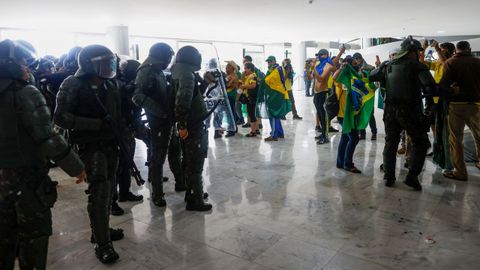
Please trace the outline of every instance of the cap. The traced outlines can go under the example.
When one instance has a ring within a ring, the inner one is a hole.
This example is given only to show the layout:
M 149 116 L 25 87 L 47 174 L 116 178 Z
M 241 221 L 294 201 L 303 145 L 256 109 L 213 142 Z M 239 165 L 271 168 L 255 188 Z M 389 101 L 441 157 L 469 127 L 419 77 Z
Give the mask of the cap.
M 363 58 L 362 54 L 361 54 L 357 52 L 358 53 L 353 54 L 353 58 L 356 59 L 363 59 Z
M 324 49 L 320 49 L 322 50 L 319 50 L 317 54 L 314 55 L 316 56 L 327 55 L 329 54 L 328 50 Z
M 270 62 L 275 61 L 276 63 L 276 58 L 273 56 L 268 56 L 268 58 L 264 61 L 266 62 Z

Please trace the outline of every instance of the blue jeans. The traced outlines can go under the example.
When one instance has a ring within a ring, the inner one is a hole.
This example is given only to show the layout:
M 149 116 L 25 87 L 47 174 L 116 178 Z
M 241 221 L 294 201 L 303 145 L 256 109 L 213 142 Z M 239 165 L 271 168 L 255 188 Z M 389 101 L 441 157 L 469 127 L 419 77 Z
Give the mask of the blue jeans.
M 357 130 L 353 130 L 347 134 L 342 133 L 340 141 L 338 148 L 337 161 L 337 168 L 349 169 L 354 167 L 353 159 L 353 155 L 356 147 L 359 141 L 359 134 Z M 342 120 L 339 119 L 339 122 L 342 123 Z
M 312 82 L 313 81 L 305 80 L 305 94 L 306 96 L 310 96 L 310 89 Z
M 284 131 L 282 127 L 281 120 L 280 118 L 269 118 L 269 120 L 271 128 L 271 132 L 270 134 L 272 138 L 278 138 L 284 136 Z

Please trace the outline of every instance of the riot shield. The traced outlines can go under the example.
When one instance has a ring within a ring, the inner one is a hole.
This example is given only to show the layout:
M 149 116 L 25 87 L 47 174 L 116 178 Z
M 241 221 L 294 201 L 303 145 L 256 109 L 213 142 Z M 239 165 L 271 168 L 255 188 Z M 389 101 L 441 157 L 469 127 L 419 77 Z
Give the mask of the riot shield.
M 226 89 L 226 80 L 224 72 L 222 72 L 217 50 L 212 43 L 188 42 L 182 42 L 181 46 L 190 45 L 198 49 L 202 56 L 202 68 L 199 72 L 200 75 L 208 85 L 207 89 L 203 94 L 204 100 L 207 106 L 208 111 L 208 115 L 205 119 L 205 123 L 208 129 L 212 126 L 216 130 L 225 130 L 231 132 L 237 132 L 237 126 L 235 123 L 233 114 L 232 101 L 229 102 L 229 100 Z

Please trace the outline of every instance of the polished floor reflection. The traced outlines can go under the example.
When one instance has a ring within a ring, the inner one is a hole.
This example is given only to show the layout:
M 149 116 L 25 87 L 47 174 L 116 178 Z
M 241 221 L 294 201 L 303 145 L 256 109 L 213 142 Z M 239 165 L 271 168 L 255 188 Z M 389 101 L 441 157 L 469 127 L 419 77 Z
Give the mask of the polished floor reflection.
M 423 192 L 413 192 L 400 183 L 393 189 L 384 187 L 380 170 L 384 140 L 381 111 L 376 112 L 380 133 L 377 142 L 372 142 L 368 131 L 366 141 L 361 141 L 354 156 L 355 164 L 364 174 L 355 175 L 336 169 L 335 162 L 339 135 L 332 135 L 330 144 L 317 146 L 314 140 L 314 110 L 311 98 L 303 97 L 302 92 L 295 92 L 300 113 L 305 119 L 301 121 L 293 121 L 290 114 L 284 122 L 286 138 L 277 142 L 266 143 L 260 138 L 247 138 L 239 135 L 233 138 L 215 140 L 211 138 L 209 156 L 204 170 L 205 187 L 210 195 L 209 201 L 214 205 L 212 213 L 193 213 L 184 211 L 183 194 L 175 193 L 172 181 L 165 184 L 167 208 L 158 208 L 151 203 L 148 186 L 133 189 L 146 197 L 142 203 L 120 203 L 127 213 L 123 216 L 110 218 L 112 226 L 125 229 L 126 238 L 114 244 L 121 258 L 116 264 L 109 267 L 100 264 L 94 256 L 86 208 L 85 185 L 77 185 L 59 170 L 52 170 L 52 177 L 60 182 L 58 201 L 54 209 L 54 232 L 50 242 L 48 269 L 308 269 L 353 269 L 357 270 L 398 269 L 478 269 L 480 262 L 480 171 L 469 164 L 470 181 L 466 183 L 445 179 L 429 158 L 422 177 Z M 404 160 L 400 155 L 397 164 L 399 179 L 405 177 Z M 144 158 L 140 145 L 136 164 L 143 164 Z M 167 176 L 173 178 L 166 165 Z M 146 168 L 139 165 L 146 175 Z M 244 128 L 242 134 L 249 133 Z

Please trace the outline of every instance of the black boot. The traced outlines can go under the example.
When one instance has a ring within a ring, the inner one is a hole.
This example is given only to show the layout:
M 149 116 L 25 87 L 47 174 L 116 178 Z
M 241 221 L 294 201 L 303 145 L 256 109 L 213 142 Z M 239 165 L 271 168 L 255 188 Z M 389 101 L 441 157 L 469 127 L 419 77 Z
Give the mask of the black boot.
M 166 201 L 164 197 L 164 194 L 160 195 L 162 196 L 158 195 L 154 196 L 156 197 L 152 197 L 152 201 L 154 204 L 155 205 L 159 207 L 165 207 L 167 205 Z
M 411 187 L 415 190 L 417 191 L 421 191 L 422 189 L 422 187 L 419 181 L 417 176 L 409 175 L 408 176 L 407 174 L 406 179 L 404 182 L 406 185 Z
M 205 203 L 204 198 L 203 185 L 202 176 L 200 175 L 192 175 L 191 183 L 192 185 L 192 191 L 188 197 L 186 196 L 187 201 L 186 208 L 187 211 L 198 211 L 200 212 L 209 211 L 212 209 L 212 205 L 210 204 Z
M 166 206 L 166 202 L 164 196 L 163 187 L 164 177 L 162 177 L 158 176 L 158 178 L 153 180 L 152 184 L 151 197 L 153 204 L 159 207 L 164 207 Z
M 101 246 L 96 245 L 95 248 L 95 254 L 96 256 L 102 263 L 107 264 L 113 263 L 119 259 L 119 254 L 115 251 L 111 242 L 110 242 L 106 244 Z
M 126 201 L 135 202 L 144 200 L 142 195 L 136 195 L 131 192 L 126 193 L 128 194 L 123 195 L 119 195 L 119 202 L 128 202 Z
M 124 238 L 124 236 L 123 229 L 117 229 L 109 228 L 110 236 L 111 241 L 118 241 Z M 91 234 L 91 237 L 90 242 L 92 243 L 96 243 L 95 239 L 93 234 Z
M 111 210 L 110 211 L 111 215 L 116 216 L 120 216 L 124 214 L 124 210 L 119 206 L 117 202 L 113 202 L 111 206 Z

